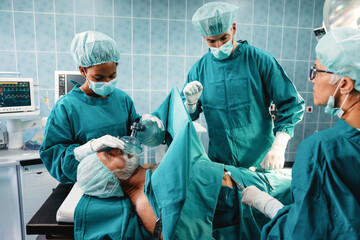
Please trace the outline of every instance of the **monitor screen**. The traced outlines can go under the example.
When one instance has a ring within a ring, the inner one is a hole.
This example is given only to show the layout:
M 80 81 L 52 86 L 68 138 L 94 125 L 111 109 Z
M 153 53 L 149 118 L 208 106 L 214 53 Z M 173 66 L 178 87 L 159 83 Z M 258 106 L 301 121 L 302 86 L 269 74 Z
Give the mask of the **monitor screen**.
M 34 105 L 33 84 L 32 79 L 19 79 L 14 78 L 10 79 L 0 79 L 0 112 L 8 112 L 29 111 L 35 109 Z
M 73 89 L 75 85 L 72 81 L 76 82 L 82 85 L 85 81 L 85 77 L 83 77 L 79 71 L 55 71 L 55 101 L 56 101 L 63 96 L 69 92 Z
M 73 88 L 76 85 L 71 81 L 69 80 L 72 80 L 82 85 L 85 81 L 86 80 L 80 73 L 78 74 L 68 74 L 67 77 L 67 92 L 70 92 Z

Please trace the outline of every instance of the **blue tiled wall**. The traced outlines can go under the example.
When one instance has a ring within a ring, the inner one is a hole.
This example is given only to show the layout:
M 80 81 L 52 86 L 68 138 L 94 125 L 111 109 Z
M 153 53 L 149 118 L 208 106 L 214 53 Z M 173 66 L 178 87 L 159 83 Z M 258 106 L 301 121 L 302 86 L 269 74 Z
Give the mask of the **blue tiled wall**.
M 70 55 L 70 42 L 75 33 L 87 30 L 95 30 L 103 32 L 114 38 L 120 46 L 122 55 L 119 66 L 119 78 L 118 87 L 126 91 L 133 99 L 140 114 L 151 112 L 161 103 L 169 91 L 175 86 L 181 88 L 192 65 L 207 51 L 207 47 L 201 36 L 195 31 L 191 23 L 191 18 L 196 9 L 208 1 L 201 0 L 54 0 L 0 0 L 0 72 L 21 72 L 20 77 L 32 77 L 38 85 L 37 104 L 41 106 L 43 116 L 47 116 L 50 110 L 42 99 L 50 98 L 50 109 L 54 102 L 54 70 L 78 70 Z M 237 39 L 246 39 L 250 44 L 268 51 L 276 57 L 295 84 L 298 90 L 305 100 L 307 106 L 313 106 L 313 113 L 306 113 L 303 120 L 295 129 L 295 135 L 287 149 L 287 159 L 292 161 L 300 141 L 314 132 L 332 126 L 337 119 L 324 115 L 323 109 L 313 105 L 312 84 L 307 82 L 309 69 L 315 60 L 314 48 L 316 44 L 312 29 L 321 26 L 323 0 L 230 0 L 226 1 L 240 7 L 237 19 Z M 203 115 L 199 122 L 206 124 Z M 203 135 L 202 139 L 206 142 L 207 135 Z M 8 76 L 3 74 L 0 77 Z

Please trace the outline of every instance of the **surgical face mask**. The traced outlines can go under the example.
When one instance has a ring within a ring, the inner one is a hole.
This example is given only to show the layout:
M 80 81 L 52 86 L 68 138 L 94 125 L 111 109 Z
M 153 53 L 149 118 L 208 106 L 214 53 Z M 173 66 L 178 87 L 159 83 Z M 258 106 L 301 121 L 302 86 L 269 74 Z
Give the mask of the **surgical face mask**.
M 121 180 L 125 180 L 129 179 L 137 168 L 139 164 L 139 156 L 135 154 L 130 158 L 129 155 L 125 154 L 123 155 L 126 161 L 126 165 L 124 169 L 120 169 L 113 171 L 114 174 L 117 179 Z
M 348 96 L 349 96 L 349 92 L 346 96 L 344 101 L 341 105 L 340 108 L 335 108 L 335 99 L 334 97 L 336 93 L 339 88 L 342 81 L 343 80 L 341 80 L 336 89 L 333 95 L 329 97 L 327 104 L 325 108 L 325 113 L 336 116 L 338 116 L 340 119 L 344 113 L 344 110 L 343 112 L 342 108 L 346 101 Z
M 116 86 L 117 80 L 118 79 L 114 79 L 108 82 L 96 82 L 89 80 L 90 85 L 89 87 L 97 94 L 101 96 L 105 96 L 110 94 L 111 93 L 112 93 Z
M 214 47 L 210 47 L 210 52 L 211 50 L 212 55 L 220 60 L 222 60 L 228 58 L 232 51 L 233 47 L 232 39 L 230 39 L 230 40 L 218 48 Z

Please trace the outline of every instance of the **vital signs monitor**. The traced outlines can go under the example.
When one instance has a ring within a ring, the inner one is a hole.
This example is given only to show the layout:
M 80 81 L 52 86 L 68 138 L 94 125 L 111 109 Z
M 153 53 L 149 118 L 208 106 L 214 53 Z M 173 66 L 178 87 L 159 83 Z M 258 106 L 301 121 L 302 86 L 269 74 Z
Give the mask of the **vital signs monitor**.
M 31 111 L 35 110 L 34 93 L 33 78 L 0 78 L 0 113 L 22 112 L 27 111 Z

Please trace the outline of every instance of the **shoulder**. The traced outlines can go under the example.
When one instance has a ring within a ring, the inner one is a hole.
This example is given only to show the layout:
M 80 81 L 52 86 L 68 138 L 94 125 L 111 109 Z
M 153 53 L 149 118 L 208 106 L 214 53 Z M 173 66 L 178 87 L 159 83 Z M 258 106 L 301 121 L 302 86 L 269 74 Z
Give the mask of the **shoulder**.
M 132 103 L 132 99 L 131 98 L 127 93 L 120 89 L 117 88 L 116 87 L 112 93 L 115 98 L 119 100 L 127 101 L 131 101 Z
M 308 146 L 312 146 L 313 148 L 317 146 L 323 145 L 334 140 L 335 139 L 339 137 L 339 135 L 337 131 L 336 132 L 334 128 L 328 128 L 330 129 L 323 130 L 313 134 L 303 140 L 300 146 L 303 145 Z
M 198 60 L 194 63 L 190 71 L 195 71 L 202 67 L 202 66 L 208 62 L 211 56 L 209 54 L 211 53 L 209 52 L 204 55 Z
M 58 99 L 53 108 L 52 111 L 63 111 L 68 108 L 74 105 L 77 105 L 78 99 L 74 94 L 73 91 L 70 91 L 70 92 Z
M 266 51 L 251 45 L 250 45 L 246 42 L 240 42 L 240 44 L 242 44 L 241 48 L 239 48 L 239 51 L 243 52 L 247 55 L 247 59 L 252 59 L 263 67 L 268 66 L 275 65 L 278 63 L 277 62 L 274 56 L 270 53 Z

